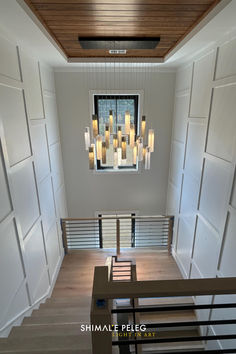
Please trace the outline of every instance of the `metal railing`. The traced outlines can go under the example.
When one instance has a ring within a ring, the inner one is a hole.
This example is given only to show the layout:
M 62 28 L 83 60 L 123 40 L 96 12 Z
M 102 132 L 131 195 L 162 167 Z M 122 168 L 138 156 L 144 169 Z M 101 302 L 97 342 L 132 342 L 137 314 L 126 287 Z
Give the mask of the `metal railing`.
M 166 249 L 171 253 L 171 247 L 173 232 L 174 216 L 138 216 L 132 215 L 128 216 L 118 216 L 114 217 L 104 216 L 99 216 L 95 218 L 71 218 L 61 219 L 64 248 L 66 253 L 70 250 L 96 248 L 116 248 L 119 255 L 121 247 L 158 247 Z
M 180 280 L 138 281 L 136 278 L 136 266 L 134 262 L 126 260 L 118 260 L 117 257 L 110 257 L 104 267 L 95 267 L 92 299 L 90 316 L 91 320 L 91 324 L 96 325 L 100 324 L 108 326 L 116 322 L 119 333 L 121 333 L 122 324 L 127 323 L 131 320 L 133 324 L 140 324 L 140 315 L 143 313 L 160 314 L 169 313 L 173 311 L 183 313 L 189 310 L 199 310 L 210 309 L 216 311 L 219 309 L 236 308 L 236 303 L 223 303 L 168 305 L 139 305 L 139 299 L 148 298 L 176 298 L 176 297 L 236 294 L 236 278 L 217 278 Z M 142 346 L 154 343 L 161 346 L 165 343 L 171 344 L 197 342 L 206 343 L 207 341 L 230 340 L 236 339 L 236 334 L 223 334 L 209 335 L 208 331 L 205 336 L 200 334 L 183 336 L 174 335 L 176 328 L 190 328 L 194 326 L 219 326 L 236 324 L 236 318 L 224 319 L 219 320 L 210 318 L 209 320 L 183 321 L 172 321 L 145 324 L 146 329 L 158 329 L 157 336 L 150 338 L 138 338 L 133 334 L 129 337 L 124 339 L 118 336 L 114 341 L 113 333 L 108 331 L 102 332 L 92 332 L 92 342 L 93 354 L 108 354 L 112 353 L 112 347 L 118 347 L 122 352 L 139 354 L 142 353 Z M 119 276 L 119 271 L 115 278 L 113 272 L 117 273 L 118 269 L 122 275 L 122 270 L 127 266 L 129 261 L 129 279 L 124 281 Z M 236 348 L 228 349 L 204 350 L 209 353 L 236 353 Z M 118 307 L 114 304 L 116 299 L 129 299 L 127 306 Z M 173 335 L 169 336 L 161 336 L 161 330 L 166 329 L 173 329 Z M 202 351 L 193 349 L 182 349 L 181 353 L 199 353 Z M 169 349 L 168 352 L 173 353 L 179 352 L 179 350 Z M 158 353 L 161 353 L 161 347 L 158 347 Z M 127 348 L 124 352 L 122 348 Z

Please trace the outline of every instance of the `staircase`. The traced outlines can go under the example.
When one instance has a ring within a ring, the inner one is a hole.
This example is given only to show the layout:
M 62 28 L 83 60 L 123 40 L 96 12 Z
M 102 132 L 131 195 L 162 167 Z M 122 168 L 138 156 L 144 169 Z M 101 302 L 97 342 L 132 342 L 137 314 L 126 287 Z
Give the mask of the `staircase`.
M 47 300 L 46 303 L 40 305 L 39 309 L 33 311 L 31 317 L 26 317 L 22 322 L 21 326 L 13 328 L 8 338 L 0 338 L 0 353 L 19 353 L 24 354 L 28 353 L 32 354 L 36 353 L 45 354 L 76 354 L 81 353 L 86 354 L 90 354 L 91 350 L 90 346 L 91 340 L 89 332 L 80 332 L 80 324 L 88 321 L 89 314 L 88 309 L 90 305 L 90 299 L 79 299 L 71 300 L 60 298 L 60 302 L 53 298 Z M 83 312 L 82 308 L 86 308 Z
M 81 332 L 79 324 L 88 322 L 88 313 L 87 309 L 90 305 L 90 298 L 69 300 L 66 298 L 50 298 L 45 303 L 40 305 L 39 309 L 33 311 L 31 316 L 25 318 L 20 326 L 13 328 L 9 337 L 0 339 L 0 353 L 17 353 L 21 354 L 25 353 L 56 354 L 91 354 L 91 338 L 89 332 Z M 193 311 L 188 311 L 181 313 L 172 311 L 167 314 L 150 314 L 146 313 L 140 314 L 140 323 L 174 322 L 183 321 L 192 321 L 196 319 Z M 190 342 L 188 343 L 150 344 L 143 346 L 142 353 L 173 352 L 174 348 L 176 353 L 185 350 L 203 350 L 204 346 L 202 342 Z M 165 330 L 151 329 L 151 332 L 155 331 L 160 338 L 168 337 L 185 336 L 189 335 L 192 336 L 198 335 L 198 328 L 190 327 L 192 328 L 174 328 Z M 160 299 L 141 299 L 139 303 L 142 305 L 178 304 L 188 304 L 192 303 L 191 298 L 182 298 L 175 301 L 164 301 Z M 117 301 L 117 307 L 126 305 L 123 300 Z
M 199 337 L 199 329 L 197 326 L 162 328 L 161 324 L 167 323 L 188 322 L 196 321 L 196 316 L 193 310 L 188 310 L 184 311 L 174 311 L 155 313 L 139 313 L 139 324 L 160 324 L 160 328 L 156 327 L 147 330 L 152 333 L 152 337 L 155 332 L 155 338 L 188 337 L 186 336 L 195 337 Z M 142 345 L 141 353 L 147 354 L 156 353 L 183 353 L 183 351 L 204 351 L 205 346 L 202 341 L 188 341 L 190 342 L 167 343 L 155 343 Z M 139 304 L 143 307 L 147 306 L 186 305 L 194 304 L 192 298 L 188 297 L 184 297 L 182 298 L 162 298 L 156 299 L 152 298 L 148 299 L 139 299 Z M 122 307 L 130 307 L 130 303 L 126 300 L 117 300 L 116 303 L 117 308 Z M 131 346 L 131 351 L 126 352 L 135 354 L 135 350 L 134 346 Z M 128 316 L 127 322 L 132 323 L 133 321 L 132 316 Z

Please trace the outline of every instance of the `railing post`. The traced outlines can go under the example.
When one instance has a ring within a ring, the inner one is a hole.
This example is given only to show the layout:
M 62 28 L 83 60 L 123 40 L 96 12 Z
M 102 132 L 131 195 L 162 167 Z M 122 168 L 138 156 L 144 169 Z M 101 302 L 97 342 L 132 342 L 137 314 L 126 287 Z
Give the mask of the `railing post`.
M 168 254 L 171 255 L 172 253 L 172 248 L 171 250 L 172 246 L 173 232 L 174 220 L 174 216 L 170 216 L 169 219 L 168 237 Z
M 63 245 L 65 253 L 66 254 L 68 254 L 68 245 L 67 241 L 66 228 L 65 221 L 62 219 L 60 219 L 61 223 L 62 237 L 63 241 Z
M 131 247 L 135 247 L 135 214 L 133 213 L 130 215 L 132 216 L 131 221 Z
M 116 219 L 116 254 L 117 256 L 120 255 L 120 220 L 118 219 Z
M 98 220 L 99 226 L 99 247 L 102 248 L 103 248 L 103 243 L 102 228 L 102 219 L 100 219 Z M 102 217 L 102 215 L 100 214 L 97 216 Z
M 100 299 L 92 298 L 92 307 L 90 317 L 91 325 L 96 326 L 94 325 L 102 326 L 106 325 L 112 327 L 112 319 L 111 310 L 112 300 L 104 299 Z M 92 354 L 111 354 L 112 350 L 112 332 L 108 330 L 101 331 L 97 330 L 93 330 L 91 333 L 92 339 Z

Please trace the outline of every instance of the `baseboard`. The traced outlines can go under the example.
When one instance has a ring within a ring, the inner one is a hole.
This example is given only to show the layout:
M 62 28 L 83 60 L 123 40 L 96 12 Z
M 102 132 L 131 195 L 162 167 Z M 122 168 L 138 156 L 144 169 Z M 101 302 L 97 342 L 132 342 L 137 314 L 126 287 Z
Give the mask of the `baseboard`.
M 185 271 L 181 261 L 180 260 L 177 254 L 173 248 L 172 249 L 172 255 L 175 260 L 176 263 L 184 279 L 188 279 L 188 276 Z
M 61 266 L 62 262 L 64 258 L 64 254 L 62 254 L 61 257 L 58 262 L 53 278 L 51 285 L 45 294 L 33 304 L 24 310 L 4 325 L 5 326 L 0 329 L 0 338 L 8 337 L 10 333 L 12 328 L 15 326 L 20 326 L 24 318 L 24 317 L 28 317 L 31 316 L 33 310 L 38 309 L 40 305 L 40 304 L 45 302 L 47 298 L 51 297 L 52 292 L 54 288 L 56 282 Z

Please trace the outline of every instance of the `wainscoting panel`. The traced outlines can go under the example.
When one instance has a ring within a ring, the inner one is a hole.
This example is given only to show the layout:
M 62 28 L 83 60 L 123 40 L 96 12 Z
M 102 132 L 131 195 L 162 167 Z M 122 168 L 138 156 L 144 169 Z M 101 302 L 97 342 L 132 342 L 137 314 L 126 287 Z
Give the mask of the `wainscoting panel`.
M 31 126 L 31 138 L 32 146 L 34 157 L 35 171 L 38 184 L 40 182 L 46 177 L 50 174 L 50 165 L 47 144 L 46 127 L 44 122 L 41 124 L 36 124 Z
M 50 175 L 44 179 L 39 185 L 38 191 L 39 191 L 40 210 L 41 210 L 42 221 L 44 233 L 46 236 L 52 224 L 55 219 L 55 211 L 53 194 L 51 177 Z
M 30 53 L 26 52 L 20 48 L 18 57 L 18 46 L 0 37 L 1 54 L 0 59 L 0 197 L 0 239 L 1 243 L 0 252 L 1 265 L 0 272 L 0 337 L 7 336 L 14 324 L 19 325 L 26 314 L 27 314 L 49 295 L 55 282 L 64 254 L 60 224 L 61 213 L 66 217 L 67 211 L 64 187 L 64 180 L 59 134 L 57 123 L 55 89 L 52 69 L 44 63 L 40 69 L 37 58 L 32 58 Z M 48 102 L 44 103 L 42 98 L 48 95 L 53 103 L 53 108 L 48 108 Z M 49 139 L 52 144 L 52 161 L 50 161 Z M 23 81 L 21 81 L 19 65 L 20 62 L 23 75 Z M 52 178 L 54 178 L 56 190 L 52 188 Z M 47 116 L 45 120 L 44 105 L 46 106 Z M 58 211 L 56 216 L 56 207 Z
M 1 49 L 0 62 L 0 74 L 13 79 L 20 81 L 21 79 L 19 64 L 18 55 L 18 50 L 16 46 L 9 41 L 4 38 L 0 37 L 0 45 Z
M 22 71 L 23 81 L 25 85 L 26 103 L 27 111 L 29 119 L 40 119 L 44 118 L 44 113 L 42 95 L 41 85 L 39 71 L 39 64 L 37 60 L 32 58 L 28 54 L 23 51 L 20 51 L 20 55 Z
M 235 60 L 236 56 L 236 38 L 233 39 L 228 41 L 219 47 L 218 52 L 217 65 L 216 70 L 216 74 L 215 76 L 216 80 L 236 75 L 236 64 Z
M 34 172 L 33 165 L 31 160 L 27 160 L 22 162 L 16 166 L 11 170 L 11 176 L 13 191 L 12 196 L 15 208 L 16 214 L 20 221 L 23 237 L 25 237 L 29 231 L 40 215 L 38 201 Z
M 2 153 L 2 149 L 0 147 L 0 201 L 1 199 L 0 208 L 0 223 L 12 210 L 12 209 L 9 192 L 8 182 L 6 176 L 6 171 L 5 167 Z
M 235 152 L 235 141 L 236 121 L 235 117 L 236 107 L 236 83 L 231 85 L 223 86 L 214 88 L 211 113 L 209 127 L 209 131 L 207 143 L 207 152 L 213 155 L 221 158 L 231 162 L 233 160 Z
M 227 163 L 222 160 L 214 160 L 206 159 L 205 161 L 202 184 L 202 187 L 200 199 L 200 205 L 199 209 L 202 214 L 219 232 L 220 228 L 225 221 L 225 210 L 228 203 L 228 189 L 231 177 L 231 166 Z
M 18 88 L 1 85 L 0 81 L 0 115 L 2 119 L 7 147 L 10 165 L 14 165 L 20 161 L 25 159 L 31 155 L 31 152 L 29 139 L 28 126 L 24 100 L 23 90 Z
M 28 277 L 28 282 L 29 290 L 32 296 L 34 302 L 38 300 L 37 296 L 37 292 L 38 283 L 46 269 L 46 258 L 43 239 L 42 227 L 41 222 L 38 222 L 33 228 L 24 243 L 26 258 L 26 262 L 27 260 L 26 266 Z M 49 279 L 48 281 L 47 288 L 49 287 Z
M 213 79 L 214 72 L 215 56 L 215 51 L 212 51 L 194 62 L 193 75 L 192 88 L 190 110 L 190 117 L 203 118 L 208 117 L 209 109 L 211 94 L 211 83 Z
M 204 123 L 189 121 L 188 128 L 187 142 L 186 149 L 185 166 L 185 170 L 192 175 L 198 180 L 202 179 L 201 178 L 203 163 L 202 164 L 203 158 L 204 147 L 206 132 L 206 124 Z
M 220 242 L 218 234 L 212 229 L 210 225 L 201 218 L 198 218 L 197 222 L 195 242 L 193 256 L 194 263 L 196 264 L 201 273 L 206 277 L 214 277 L 217 266 L 218 259 L 220 251 Z M 208 261 L 210 257 L 210 262 Z

